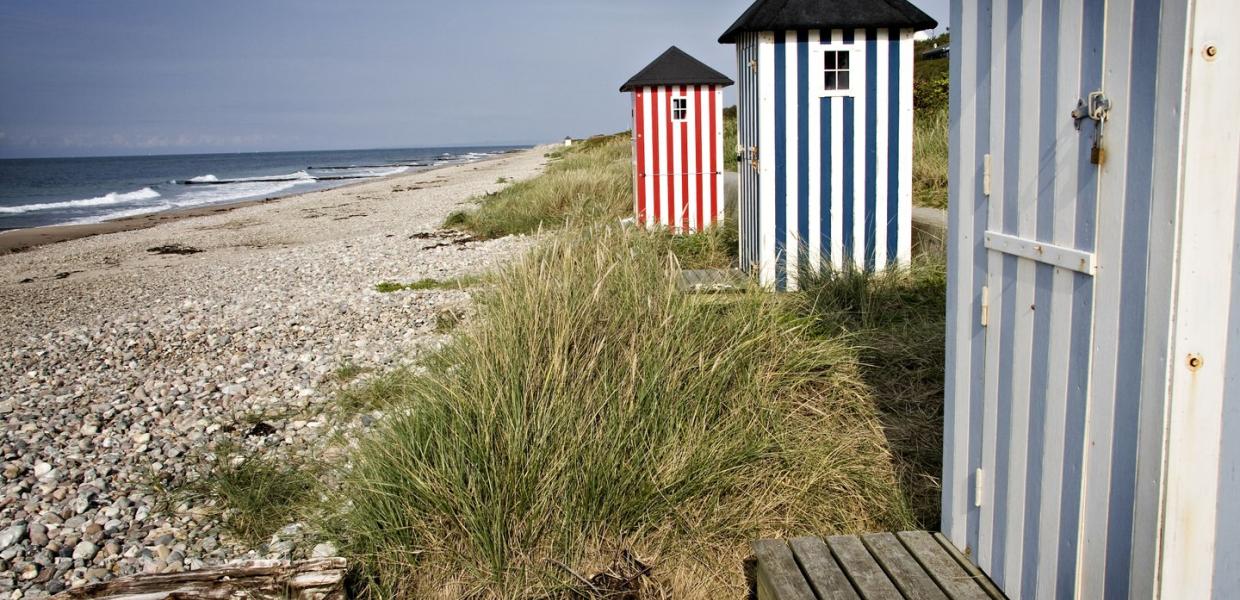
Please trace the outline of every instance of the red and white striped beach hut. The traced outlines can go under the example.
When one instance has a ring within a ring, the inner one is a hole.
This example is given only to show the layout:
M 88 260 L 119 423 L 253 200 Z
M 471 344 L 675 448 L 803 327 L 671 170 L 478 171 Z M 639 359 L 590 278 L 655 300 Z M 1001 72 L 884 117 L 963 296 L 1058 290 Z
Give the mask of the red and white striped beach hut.
M 635 193 L 635 212 L 638 223 L 648 227 L 661 226 L 680 232 L 699 231 L 719 222 L 724 214 L 723 104 L 722 89 L 733 84 L 732 80 L 673 46 L 620 87 L 622 92 L 633 92 L 633 145 Z

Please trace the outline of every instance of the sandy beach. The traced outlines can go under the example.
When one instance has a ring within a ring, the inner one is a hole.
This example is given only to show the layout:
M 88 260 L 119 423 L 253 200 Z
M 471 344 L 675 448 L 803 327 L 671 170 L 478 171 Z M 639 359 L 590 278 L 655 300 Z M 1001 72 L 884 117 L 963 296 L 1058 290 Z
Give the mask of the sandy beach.
M 436 316 L 445 309 L 466 307 L 469 294 L 458 289 L 377 293 L 377 282 L 440 279 L 486 271 L 528 249 L 530 238 L 470 241 L 434 234 L 442 220 L 472 197 L 539 174 L 544 164 L 545 146 L 492 159 L 263 202 L 200 209 L 191 215 L 153 215 L 131 230 L 94 235 L 0 255 L 0 418 L 7 422 L 0 450 L 0 528 L 0 595 L 20 588 L 27 598 L 118 575 L 178 571 L 250 556 L 306 556 L 313 551 L 288 538 L 251 549 L 221 533 L 218 524 L 190 504 L 171 514 L 159 511 L 158 483 L 192 474 L 205 449 L 262 421 L 271 429 L 241 436 L 247 445 L 314 450 L 334 427 L 322 410 L 340 389 L 333 375 L 344 363 L 371 370 L 404 361 L 445 338 L 435 332 Z M 0 235 L 9 248 L 27 246 L 64 233 L 53 229 Z M 169 255 L 151 250 L 176 245 L 197 252 Z

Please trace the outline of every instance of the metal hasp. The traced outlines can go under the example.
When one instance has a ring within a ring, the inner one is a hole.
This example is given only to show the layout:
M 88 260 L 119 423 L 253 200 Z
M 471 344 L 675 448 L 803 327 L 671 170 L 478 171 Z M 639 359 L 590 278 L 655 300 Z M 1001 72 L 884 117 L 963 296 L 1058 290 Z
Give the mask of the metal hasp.
M 1078 104 L 1071 114 L 1076 130 L 1080 131 L 1082 121 L 1089 119 L 1095 121 L 1094 136 L 1091 148 L 1091 163 L 1095 165 L 1101 165 L 1105 163 L 1106 157 L 1105 149 L 1102 144 L 1103 130 L 1104 125 L 1109 118 L 1112 107 L 1111 101 L 1100 91 L 1090 92 L 1087 100 L 1078 100 Z

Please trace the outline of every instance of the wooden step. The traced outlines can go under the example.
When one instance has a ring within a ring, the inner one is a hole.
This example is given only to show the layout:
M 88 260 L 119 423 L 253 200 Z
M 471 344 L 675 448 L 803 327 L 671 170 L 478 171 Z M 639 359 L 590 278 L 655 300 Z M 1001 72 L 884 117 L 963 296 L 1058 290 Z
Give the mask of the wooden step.
M 753 544 L 757 564 L 755 576 L 755 597 L 759 600 L 1003 600 L 1006 596 L 941 535 L 922 531 L 879 533 L 857 536 L 805 537 L 788 540 L 760 540 Z

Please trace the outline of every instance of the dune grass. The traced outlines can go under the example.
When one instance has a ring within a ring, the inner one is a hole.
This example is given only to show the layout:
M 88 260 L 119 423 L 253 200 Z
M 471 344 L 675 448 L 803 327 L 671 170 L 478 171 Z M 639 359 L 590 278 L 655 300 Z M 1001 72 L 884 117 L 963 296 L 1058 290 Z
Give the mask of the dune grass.
M 375 286 L 376 291 L 383 293 L 390 293 L 402 291 L 448 290 L 468 288 L 485 282 L 485 277 L 476 275 L 466 275 L 442 280 L 433 278 L 426 278 L 407 283 L 402 283 L 387 281 L 381 282 Z
M 914 122 L 913 151 L 913 178 L 914 202 L 919 205 L 937 208 L 946 208 L 948 201 L 948 129 L 949 123 L 947 111 L 943 109 L 927 111 L 917 111 Z
M 946 258 L 940 254 L 918 256 L 909 267 L 876 273 L 852 269 L 806 275 L 801 278 L 802 291 L 792 296 L 799 314 L 811 320 L 812 335 L 847 339 L 858 352 L 859 371 L 881 420 L 901 478 L 903 490 L 922 528 L 938 529 L 944 384 L 946 313 Z
M 723 137 L 724 139 L 723 145 L 724 163 L 725 170 L 734 172 L 737 171 L 737 160 L 738 134 L 737 123 L 738 107 L 734 105 L 723 109 L 724 125 Z
M 631 552 L 653 568 L 640 598 L 715 598 L 744 596 L 742 561 L 754 537 L 855 532 L 936 526 L 941 439 L 944 289 L 942 258 L 923 258 L 907 269 L 883 273 L 849 271 L 804 275 L 802 292 L 778 295 L 756 292 L 704 297 L 675 292 L 677 268 L 729 268 L 737 258 L 735 222 L 689 237 L 618 227 L 617 220 L 632 211 L 628 137 L 612 135 L 555 151 L 548 173 L 483 199 L 476 210 L 453 217 L 454 224 L 482 237 L 565 228 L 475 292 L 480 310 L 470 327 L 455 329 L 450 344 L 414 367 L 378 374 L 340 395 L 345 409 L 383 412 L 377 428 L 357 441 L 342 471 L 325 528 L 359 567 L 365 593 L 373 597 L 579 598 L 580 577 L 599 572 Z
M 450 345 L 424 363 L 425 372 L 399 371 L 382 378 L 364 404 L 384 406 L 390 416 L 373 436 L 359 440 L 336 505 L 349 507 L 331 524 L 344 551 L 361 560 L 370 592 L 379 597 L 546 597 L 577 585 L 568 571 L 593 574 L 628 549 L 656 567 L 651 587 L 670 598 L 741 597 L 744 587 L 741 563 L 748 542 L 757 536 L 896 529 L 915 523 L 904 498 L 854 349 L 842 336 L 814 336 L 815 319 L 798 317 L 783 298 L 753 292 L 710 302 L 675 292 L 675 273 L 665 238 L 634 231 L 597 228 L 563 233 L 499 276 L 497 285 L 479 294 L 480 318 L 487 326 L 462 330 Z
M 516 234 L 530 234 L 542 229 L 557 229 L 569 222 L 585 223 L 624 218 L 632 211 L 632 175 L 630 162 L 631 138 L 627 133 L 591 138 L 568 148 L 559 149 L 549 154 L 553 161 L 540 177 L 515 183 L 494 194 L 474 199 L 478 207 L 452 213 L 443 226 L 468 231 L 478 238 L 491 239 Z
M 189 501 L 206 501 L 205 505 L 232 535 L 253 545 L 263 544 L 280 528 L 297 519 L 318 488 L 320 469 L 303 461 L 247 452 L 236 443 L 226 441 L 215 450 L 214 459 L 204 474 L 172 489 L 162 489 L 161 494 L 169 508 L 163 510 L 169 514 L 175 514 L 174 506 Z

